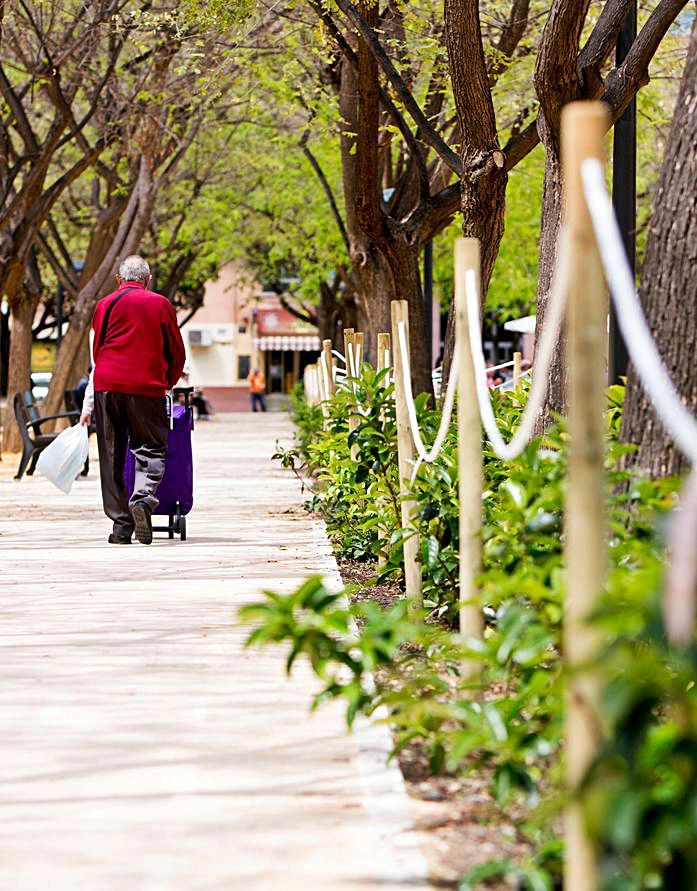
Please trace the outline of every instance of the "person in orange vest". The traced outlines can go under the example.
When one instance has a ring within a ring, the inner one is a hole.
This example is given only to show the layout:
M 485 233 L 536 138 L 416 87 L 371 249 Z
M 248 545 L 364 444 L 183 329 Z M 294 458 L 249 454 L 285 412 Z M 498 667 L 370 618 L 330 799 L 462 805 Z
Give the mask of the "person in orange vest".
M 263 412 L 267 411 L 264 398 L 265 388 L 265 379 L 264 375 L 258 368 L 254 368 L 248 377 L 248 381 L 250 389 L 251 404 L 253 413 L 259 410 Z

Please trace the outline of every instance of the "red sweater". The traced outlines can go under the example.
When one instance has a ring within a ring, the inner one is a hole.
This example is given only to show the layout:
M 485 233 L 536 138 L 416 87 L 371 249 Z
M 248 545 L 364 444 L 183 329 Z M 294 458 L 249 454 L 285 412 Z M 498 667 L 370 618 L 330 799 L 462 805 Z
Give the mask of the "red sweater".
M 181 375 L 185 361 L 185 350 L 173 307 L 166 298 L 145 289 L 142 284 L 135 282 L 124 282 L 117 291 L 104 298 L 97 304 L 93 319 L 95 337 L 93 351 L 95 369 L 94 376 L 94 391 L 112 391 L 145 396 L 162 396 L 173 387 Z M 116 304 L 109 317 L 104 343 L 99 345 L 104 317 L 109 305 L 122 293 L 131 288 Z

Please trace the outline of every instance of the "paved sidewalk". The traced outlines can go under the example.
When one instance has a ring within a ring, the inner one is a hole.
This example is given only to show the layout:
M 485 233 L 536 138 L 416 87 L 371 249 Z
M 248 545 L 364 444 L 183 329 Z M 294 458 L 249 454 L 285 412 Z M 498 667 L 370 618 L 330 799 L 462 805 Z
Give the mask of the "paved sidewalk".
M 79 481 L 66 497 L 41 478 L 0 481 L 0 587 L 2 610 L 0 650 L 0 891 L 148 891 L 392 889 L 423 888 L 423 861 L 409 827 L 404 794 L 396 768 L 384 767 L 385 730 L 365 727 L 349 737 L 334 706 L 310 716 L 307 708 L 315 684 L 306 669 L 285 682 L 282 651 L 243 651 L 246 630 L 236 627 L 236 607 L 261 589 L 290 590 L 312 571 L 337 576 L 321 526 L 302 511 L 299 489 L 291 476 L 269 461 L 277 437 L 290 438 L 290 425 L 285 415 L 226 415 L 196 429 L 196 499 L 185 544 L 159 537 L 151 548 L 107 546 L 108 522 L 100 511 L 96 461 L 88 481 Z

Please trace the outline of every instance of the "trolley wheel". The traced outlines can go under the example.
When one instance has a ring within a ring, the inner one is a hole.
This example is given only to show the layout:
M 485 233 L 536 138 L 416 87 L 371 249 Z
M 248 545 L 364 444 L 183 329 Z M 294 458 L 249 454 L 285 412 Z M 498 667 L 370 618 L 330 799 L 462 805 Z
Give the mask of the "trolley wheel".
M 181 535 L 181 525 L 182 521 L 181 506 L 179 502 L 175 502 L 176 512 L 174 516 L 173 530 L 177 535 Z
M 186 541 L 187 537 L 186 524 L 186 520 L 185 516 L 181 516 L 179 523 L 179 529 L 180 537 L 181 541 Z
M 175 531 L 174 526 L 174 515 L 170 514 L 169 516 L 169 520 L 168 535 L 169 539 L 174 539 L 174 535 Z

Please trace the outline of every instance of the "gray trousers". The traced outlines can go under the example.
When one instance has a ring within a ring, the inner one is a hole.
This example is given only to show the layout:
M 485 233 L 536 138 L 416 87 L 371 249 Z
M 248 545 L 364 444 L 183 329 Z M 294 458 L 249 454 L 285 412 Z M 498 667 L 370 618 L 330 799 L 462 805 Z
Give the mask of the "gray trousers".
M 130 536 L 134 528 L 124 482 L 125 459 L 130 436 L 130 446 L 135 458 L 135 487 L 129 503 L 144 502 L 153 512 L 158 504 L 156 493 L 164 474 L 168 429 L 165 398 L 141 396 L 109 391 L 95 392 L 95 417 L 99 455 L 102 496 L 105 514 L 113 521 L 114 533 L 120 536 Z

